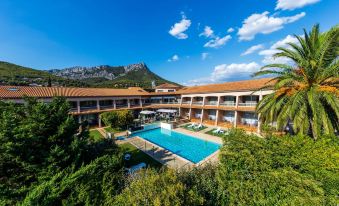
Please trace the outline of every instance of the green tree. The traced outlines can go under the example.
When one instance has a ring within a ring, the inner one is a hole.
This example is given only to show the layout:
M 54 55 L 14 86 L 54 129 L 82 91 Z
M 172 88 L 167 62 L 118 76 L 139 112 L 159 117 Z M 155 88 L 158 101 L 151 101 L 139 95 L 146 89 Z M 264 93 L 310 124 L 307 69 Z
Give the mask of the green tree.
M 26 99 L 26 103 L 22 105 L 11 103 L 0 102 L 0 188 L 0 199 L 10 204 L 20 201 L 26 194 L 30 190 L 31 186 L 49 179 L 66 168 L 71 168 L 71 171 L 76 170 L 83 165 L 87 164 L 97 157 L 108 153 L 115 152 L 116 148 L 115 144 L 111 141 L 101 142 L 94 144 L 90 142 L 87 129 L 78 134 L 78 125 L 74 119 L 69 113 L 69 105 L 64 97 L 55 97 L 52 102 L 48 104 L 40 102 L 34 99 Z
M 261 71 L 257 72 L 255 76 L 271 74 L 275 76 L 272 81 L 276 82 L 273 87 L 274 93 L 267 95 L 258 103 L 257 110 L 264 123 L 271 123 L 276 121 L 278 129 L 282 129 L 289 121 L 293 122 L 294 129 L 297 133 L 306 134 L 310 134 L 316 139 L 322 134 L 334 134 L 335 131 L 339 131 L 339 102 L 338 98 L 339 68 L 338 60 L 339 42 L 339 28 L 337 25 L 325 33 L 320 33 L 318 25 L 315 25 L 309 34 L 304 29 L 304 36 L 294 35 L 298 40 L 298 44 L 288 42 L 289 48 L 278 47 L 279 52 L 273 57 L 283 57 L 292 61 L 294 65 L 284 64 L 270 64 L 263 67 Z
M 121 157 L 119 156 L 112 156 L 106 155 L 96 159 L 89 164 L 78 169 L 77 171 L 73 172 L 68 169 L 66 169 L 54 175 L 51 179 L 33 187 L 22 203 L 22 205 L 91 205 L 106 205 L 111 204 L 114 200 L 115 195 L 119 193 L 124 184 Z
M 337 205 L 337 198 L 339 182 L 338 168 L 339 162 L 339 141 L 337 137 L 333 136 L 326 136 L 320 137 L 318 141 L 314 141 L 310 138 L 306 136 L 296 136 L 270 137 L 266 139 L 260 138 L 254 135 L 248 135 L 243 131 L 233 130 L 224 139 L 224 145 L 221 150 L 219 158 L 220 162 L 216 177 L 218 188 L 218 201 L 220 205 Z
M 202 205 L 203 199 L 202 197 L 198 196 L 191 190 L 184 185 L 179 179 L 177 174 L 172 170 L 166 170 L 160 173 L 152 170 L 146 170 L 138 173 L 131 181 L 129 185 L 124 189 L 120 195 L 116 196 L 116 199 L 113 205 L 143 205 L 166 206 L 193 205 Z
M 110 126 L 113 128 L 126 129 L 133 123 L 134 117 L 133 113 L 129 110 L 119 110 L 117 111 L 105 112 L 101 114 L 100 115 L 100 116 L 103 121 L 105 125 Z

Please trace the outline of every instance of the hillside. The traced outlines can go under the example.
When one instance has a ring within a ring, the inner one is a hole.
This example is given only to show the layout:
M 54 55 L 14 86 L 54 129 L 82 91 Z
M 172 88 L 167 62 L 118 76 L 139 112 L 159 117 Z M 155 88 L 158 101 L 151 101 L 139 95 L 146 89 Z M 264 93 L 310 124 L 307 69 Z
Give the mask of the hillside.
M 19 85 L 23 86 L 32 85 L 39 85 L 48 86 L 48 81 L 54 86 L 66 86 L 83 87 L 88 85 L 83 82 L 81 82 L 70 80 L 55 76 L 47 72 L 26 67 L 21 66 L 14 64 L 6 62 L 0 61 L 0 85 Z
M 127 65 L 128 66 L 112 66 L 106 65 L 91 67 L 74 67 L 63 69 L 58 69 L 42 71 L 6 62 L 0 61 L 0 85 L 25 85 L 38 86 L 36 85 L 48 86 L 49 82 L 54 86 L 85 87 L 100 87 L 123 88 L 134 86 L 139 86 L 146 89 L 151 88 L 153 80 L 157 86 L 158 85 L 164 83 L 174 83 L 160 77 L 154 73 L 143 63 Z

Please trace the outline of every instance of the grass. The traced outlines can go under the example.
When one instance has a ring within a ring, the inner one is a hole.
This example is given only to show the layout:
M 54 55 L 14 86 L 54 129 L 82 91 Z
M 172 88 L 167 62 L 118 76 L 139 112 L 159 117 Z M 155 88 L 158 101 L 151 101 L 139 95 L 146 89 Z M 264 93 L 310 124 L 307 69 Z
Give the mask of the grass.
M 197 129 L 196 129 L 193 127 L 189 127 L 187 126 L 192 125 L 190 124 L 192 123 L 181 126 L 181 128 L 188 129 L 186 130 L 197 132 L 203 130 L 207 128 L 206 126 L 202 126 L 201 128 Z
M 103 139 L 104 138 L 101 133 L 97 130 L 90 130 L 89 133 L 90 138 L 91 138 L 95 141 L 99 141 Z
M 146 163 L 148 167 L 156 168 L 158 169 L 162 167 L 162 164 L 158 162 L 151 157 L 146 154 L 131 144 L 129 143 L 125 143 L 118 146 L 123 150 L 124 153 L 128 153 L 127 152 L 131 154 L 131 158 L 128 162 L 127 160 L 125 166 L 128 167 L 144 162 Z
M 114 133 L 112 134 L 117 133 L 121 132 L 126 131 L 126 130 L 118 128 L 105 127 L 104 130 L 107 132 Z

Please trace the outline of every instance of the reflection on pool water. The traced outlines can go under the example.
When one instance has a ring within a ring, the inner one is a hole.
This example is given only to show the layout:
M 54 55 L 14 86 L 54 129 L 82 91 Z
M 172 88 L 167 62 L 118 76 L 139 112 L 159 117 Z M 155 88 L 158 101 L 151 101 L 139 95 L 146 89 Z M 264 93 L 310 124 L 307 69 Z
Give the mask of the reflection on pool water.
M 219 149 L 221 145 L 216 143 L 204 140 L 191 136 L 177 132 L 161 128 L 151 130 L 134 133 L 132 136 L 138 136 L 157 145 L 170 151 L 173 153 L 178 155 L 194 163 L 197 163 L 204 159 Z

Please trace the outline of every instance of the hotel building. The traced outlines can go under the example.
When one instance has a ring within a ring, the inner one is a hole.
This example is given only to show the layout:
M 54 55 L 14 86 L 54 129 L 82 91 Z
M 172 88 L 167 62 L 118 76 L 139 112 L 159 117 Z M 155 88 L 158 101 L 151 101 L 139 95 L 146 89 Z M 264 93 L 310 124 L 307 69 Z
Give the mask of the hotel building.
M 181 118 L 187 119 L 192 122 L 200 123 L 213 126 L 242 128 L 248 131 L 255 132 L 259 131 L 260 125 L 259 118 L 255 111 L 257 103 L 266 95 L 272 93 L 271 89 L 258 90 L 268 84 L 269 78 L 258 79 L 205 85 L 180 88 L 176 86 L 168 84 L 161 85 L 156 88 L 155 92 L 148 92 L 138 87 L 133 87 L 126 89 L 88 88 L 45 87 L 0 86 L 0 99 L 6 101 L 12 101 L 18 103 L 24 103 L 24 96 L 36 97 L 41 101 L 50 102 L 54 96 L 64 96 L 71 105 L 70 113 L 76 117 L 80 122 L 86 120 L 92 125 L 103 126 L 101 122 L 99 114 L 103 112 L 126 109 L 133 110 L 136 118 L 141 110 L 175 109 Z

